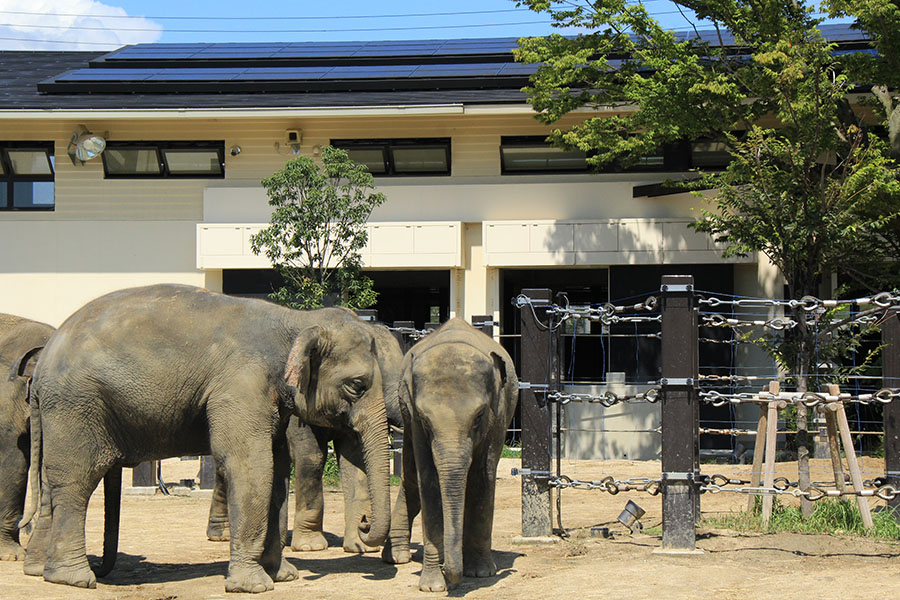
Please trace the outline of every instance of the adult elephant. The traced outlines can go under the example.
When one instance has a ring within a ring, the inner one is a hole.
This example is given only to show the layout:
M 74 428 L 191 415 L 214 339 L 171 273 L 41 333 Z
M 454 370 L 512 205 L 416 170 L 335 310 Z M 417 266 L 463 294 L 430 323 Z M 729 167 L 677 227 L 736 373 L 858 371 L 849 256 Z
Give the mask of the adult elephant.
M 104 479 L 107 513 L 102 574 L 109 571 L 115 556 L 122 467 L 173 456 L 209 453 L 227 477 L 231 547 L 225 591 L 261 592 L 273 588 L 273 582 L 297 579 L 297 570 L 283 559 L 289 455 L 283 438 L 289 415 L 295 414 L 306 423 L 336 427 L 348 426 L 361 435 L 373 507 L 372 518 L 360 536 L 371 545 L 383 543 L 389 526 L 388 431 L 373 335 L 358 319 L 342 310 L 295 311 L 263 301 L 231 297 L 188 286 L 160 285 L 117 291 L 92 301 L 69 318 L 46 346 L 36 368 L 32 390 L 32 482 L 41 489 L 41 512 L 24 561 L 26 572 L 52 582 L 92 588 L 97 584 L 86 557 L 84 533 L 86 505 L 94 488 Z M 40 484 L 33 477 L 43 459 Z
M 28 393 L 29 382 L 38 354 L 54 331 L 50 325 L 11 315 L 0 314 L 0 560 L 23 560 L 26 552 L 19 543 L 18 523 L 23 514 L 29 461 L 29 416 Z
M 491 544 L 496 470 L 507 428 L 517 403 L 518 383 L 512 360 L 499 344 L 461 319 L 452 319 L 412 348 L 405 356 L 399 390 L 405 425 L 402 485 L 395 504 L 389 540 L 383 551 L 384 562 L 403 563 L 410 561 L 409 539 L 413 519 L 421 507 L 423 530 L 424 555 L 419 587 L 422 591 L 443 591 L 456 585 L 463 575 L 481 577 L 494 575 L 497 571 L 491 555 Z
M 288 446 L 294 467 L 295 485 L 295 513 L 291 547 L 294 551 L 319 551 L 327 548 L 327 542 L 323 533 L 324 495 L 322 479 L 330 440 L 338 458 L 344 503 L 345 526 L 343 540 L 343 550 L 352 553 L 374 552 L 377 548 L 365 544 L 358 533 L 370 517 L 371 508 L 367 491 L 368 481 L 365 473 L 361 437 L 349 427 L 327 428 L 309 425 L 292 416 L 287 429 Z M 403 427 L 398 395 L 398 385 L 403 354 L 401 346 L 384 325 L 375 324 L 370 326 L 375 339 L 376 355 L 381 374 L 386 414 L 390 425 L 398 429 Z M 230 539 L 225 480 L 221 471 L 216 472 L 208 523 L 207 536 L 211 541 L 226 541 Z

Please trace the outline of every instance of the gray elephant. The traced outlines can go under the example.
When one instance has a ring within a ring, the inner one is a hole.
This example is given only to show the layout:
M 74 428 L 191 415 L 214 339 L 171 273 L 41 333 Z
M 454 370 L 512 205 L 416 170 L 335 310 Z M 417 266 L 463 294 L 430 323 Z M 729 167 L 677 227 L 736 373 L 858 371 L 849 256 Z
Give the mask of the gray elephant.
M 0 314 L 0 560 L 23 560 L 26 553 L 19 543 L 18 523 L 23 514 L 30 454 L 29 449 L 29 416 L 28 393 L 29 380 L 40 351 L 55 330 L 49 325 L 10 315 Z
M 188 286 L 158 285 L 114 292 L 89 303 L 64 322 L 43 351 L 36 367 L 32 389 L 32 483 L 42 490 L 39 515 L 25 561 L 25 572 L 52 582 L 93 588 L 97 581 L 87 562 L 84 533 L 86 508 L 93 489 L 104 479 L 107 515 L 101 576 L 113 566 L 116 548 L 122 467 L 173 456 L 210 453 L 227 478 L 231 551 L 225 591 L 262 592 L 273 588 L 273 582 L 297 579 L 298 571 L 281 557 L 286 534 L 288 455 L 284 433 L 291 413 L 313 425 L 351 428 L 361 435 L 373 511 L 360 537 L 371 546 L 383 543 L 390 520 L 388 430 L 373 334 L 358 319 L 342 310 L 295 311 L 263 301 L 231 297 Z M 40 482 L 34 477 L 42 463 Z
M 369 519 L 370 508 L 367 477 L 364 468 L 361 437 L 350 428 L 326 428 L 308 425 L 293 416 L 287 428 L 287 438 L 295 476 L 295 514 L 291 548 L 296 551 L 319 551 L 328 547 L 323 533 L 324 493 L 322 482 L 328 442 L 333 440 L 335 453 L 338 458 L 344 502 L 345 525 L 343 548 L 346 552 L 359 553 L 378 550 L 363 543 L 359 535 L 360 525 Z M 375 337 L 376 355 L 381 373 L 386 413 L 390 426 L 402 429 L 402 418 L 399 405 L 398 388 L 403 352 L 398 342 L 386 327 L 377 324 L 370 326 Z M 207 537 L 213 541 L 225 541 L 229 539 L 226 485 L 221 472 L 217 471 L 208 521 Z
M 405 425 L 403 456 L 403 482 L 394 508 L 389 539 L 383 551 L 383 561 L 391 563 L 405 563 L 410 561 L 409 542 L 412 522 L 421 507 L 423 528 L 424 556 L 419 588 L 424 591 L 443 591 L 456 585 L 463 575 L 478 577 L 493 576 L 497 571 L 491 555 L 491 544 L 496 470 L 508 425 L 513 415 L 518 398 L 518 382 L 512 360 L 499 344 L 461 319 L 452 319 L 413 347 L 405 356 L 399 390 Z

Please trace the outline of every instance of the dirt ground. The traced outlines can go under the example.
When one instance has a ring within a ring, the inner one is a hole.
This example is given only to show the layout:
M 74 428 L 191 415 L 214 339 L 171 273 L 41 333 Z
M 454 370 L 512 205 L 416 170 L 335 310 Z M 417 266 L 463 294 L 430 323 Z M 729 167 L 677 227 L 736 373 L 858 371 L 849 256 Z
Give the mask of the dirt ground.
M 520 532 L 520 481 L 509 472 L 519 461 L 504 458 L 499 469 L 493 546 L 498 575 L 484 579 L 466 578 L 450 597 L 509 599 L 551 597 L 566 598 L 714 598 L 718 600 L 754 598 L 809 599 L 896 597 L 900 594 L 900 541 L 880 542 L 840 535 L 744 534 L 722 530 L 699 529 L 697 545 L 703 553 L 686 556 L 653 554 L 662 545 L 659 535 L 630 535 L 615 519 L 630 498 L 647 511 L 642 521 L 647 529 L 661 525 L 660 497 L 634 492 L 614 496 L 597 491 L 566 490 L 563 494 L 562 520 L 571 537 L 552 544 L 521 544 L 513 541 Z M 205 532 L 209 498 L 196 496 L 124 496 L 118 562 L 112 574 L 100 582 L 96 590 L 83 590 L 50 584 L 22 573 L 21 563 L 0 562 L 0 600 L 183 600 L 250 597 L 223 592 L 229 545 L 206 541 Z M 304 598 L 339 598 L 348 600 L 424 598 L 430 596 L 417 590 L 421 561 L 421 535 L 418 520 L 413 537 L 413 563 L 395 566 L 382 563 L 378 554 L 360 556 L 343 553 L 338 535 L 343 529 L 340 491 L 326 491 L 326 526 L 331 547 L 322 553 L 286 553 L 302 575 L 298 581 L 276 584 L 275 590 L 260 596 L 269 600 Z M 563 473 L 579 479 L 599 479 L 608 473 L 619 479 L 659 476 L 659 462 L 607 461 L 564 461 Z M 102 494 L 95 493 L 88 512 L 87 535 L 89 554 L 100 553 L 102 534 Z M 747 496 L 721 493 L 702 495 L 703 514 L 743 510 Z M 198 461 L 164 461 L 163 479 L 173 481 L 197 475 Z M 745 477 L 749 467 L 705 464 L 703 472 Z M 614 535 L 610 540 L 590 536 L 590 526 L 608 526 Z M 883 462 L 871 460 L 863 468 L 868 477 L 883 473 Z M 813 480 L 827 479 L 824 464 L 814 464 Z M 779 474 L 797 479 L 791 465 L 781 465 Z

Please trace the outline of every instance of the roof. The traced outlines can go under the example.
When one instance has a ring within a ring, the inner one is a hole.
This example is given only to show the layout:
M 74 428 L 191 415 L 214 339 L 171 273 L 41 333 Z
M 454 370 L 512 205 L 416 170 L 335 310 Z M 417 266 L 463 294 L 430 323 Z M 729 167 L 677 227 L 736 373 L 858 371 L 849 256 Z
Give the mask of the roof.
M 84 52 L 0 51 L 0 110 L 222 109 L 342 107 L 461 104 L 524 104 L 526 97 L 521 90 L 537 66 L 515 63 L 512 53 L 518 38 L 355 42 L 145 44 L 127 46 L 109 53 Z M 829 25 L 821 27 L 827 38 L 839 43 L 842 49 L 855 49 L 867 43 L 865 35 L 845 25 Z

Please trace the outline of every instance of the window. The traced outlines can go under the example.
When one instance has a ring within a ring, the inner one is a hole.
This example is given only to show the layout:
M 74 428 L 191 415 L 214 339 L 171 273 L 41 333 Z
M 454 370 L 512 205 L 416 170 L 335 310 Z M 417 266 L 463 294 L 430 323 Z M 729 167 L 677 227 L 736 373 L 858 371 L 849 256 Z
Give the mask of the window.
M 55 206 L 54 191 L 54 146 L 52 142 L 0 142 L 0 210 L 53 210 Z
M 386 140 L 382 139 L 364 140 L 331 140 L 331 145 L 347 151 L 351 159 L 366 166 L 373 175 L 384 176 L 451 175 L 450 158 L 450 138 L 414 138 Z
M 206 141 L 204 142 L 108 142 L 106 149 L 102 155 L 105 177 L 110 178 L 224 178 L 224 141 Z
M 501 158 L 501 173 L 506 174 L 528 173 L 575 172 L 588 172 L 588 166 L 586 161 L 587 153 L 579 150 L 567 150 L 552 146 L 541 136 L 502 136 L 500 150 Z

